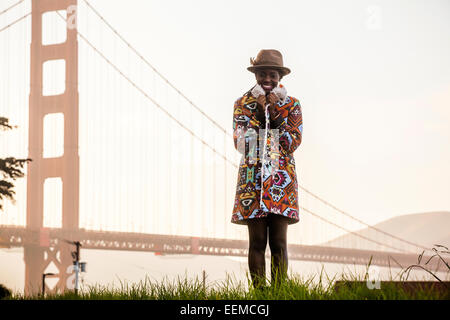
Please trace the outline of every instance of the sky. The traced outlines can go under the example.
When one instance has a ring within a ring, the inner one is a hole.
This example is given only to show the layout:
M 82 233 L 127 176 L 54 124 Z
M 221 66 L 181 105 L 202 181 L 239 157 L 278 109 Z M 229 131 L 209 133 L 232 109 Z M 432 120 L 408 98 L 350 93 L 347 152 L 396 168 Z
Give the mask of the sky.
M 450 4 L 447 0 L 371 1 L 166 1 L 134 0 L 124 1 L 90 0 L 92 4 L 119 33 L 162 74 L 200 108 L 231 134 L 233 102 L 255 84 L 254 75 L 246 70 L 260 49 L 277 49 L 282 52 L 285 64 L 293 72 L 281 80 L 289 94 L 301 100 L 303 118 L 303 140 L 295 155 L 299 184 L 339 208 L 372 225 L 398 215 L 434 211 L 450 211 Z M 80 102 L 80 225 L 85 228 L 245 238 L 246 228 L 229 224 L 238 170 L 204 150 L 204 159 L 198 141 L 190 148 L 191 137 L 131 86 L 84 42 L 79 39 L 80 57 L 79 82 Z M 203 121 L 187 102 L 172 93 L 149 67 L 134 55 L 86 7 L 83 0 L 79 0 L 79 29 L 152 97 L 206 141 L 213 144 L 235 162 L 239 159 L 231 140 Z M 0 83 L 0 112 L 20 128 L 0 135 L 0 155 L 27 156 L 30 17 L 0 34 L 0 72 L 5 80 Z M 0 219 L 0 223 L 24 224 L 26 209 L 26 181 L 17 181 L 17 203 L 5 202 L 6 212 Z M 317 233 L 306 213 L 301 223 L 291 227 L 290 236 L 293 241 L 318 241 L 317 237 L 303 238 L 306 233 Z M 61 143 L 61 123 L 58 117 L 50 117 L 46 150 Z M 56 193 L 47 200 L 47 226 L 57 226 L 60 195 L 55 187 Z M 27 0 L 21 6 L 0 17 L 0 28 L 28 12 L 31 3 Z M 50 90 L 58 91 L 57 66 L 46 75 Z M 54 27 L 59 19 L 55 17 L 46 36 L 58 38 L 62 35 Z M 319 210 L 319 205 L 300 193 L 304 206 Z M 17 1 L 0 0 L 0 11 Z M 160 218 L 148 215 L 150 210 L 167 213 Z M 50 190 L 60 183 L 56 180 L 48 183 Z M 134 170 L 126 170 L 132 158 Z M 52 149 L 56 156 L 61 150 L 56 147 Z M 333 214 L 323 208 L 322 214 Z
M 295 153 L 299 184 L 362 221 L 372 224 L 400 215 L 422 212 L 450 210 L 450 127 L 450 4 L 446 1 L 280 1 L 275 5 L 267 1 L 129 1 L 125 11 L 121 2 L 96 0 L 90 2 L 123 37 L 155 68 L 228 133 L 228 138 L 193 111 L 191 106 L 158 78 L 150 67 L 137 57 L 80 1 L 78 29 L 100 50 L 154 99 L 199 136 L 235 163 L 240 159 L 231 141 L 233 102 L 255 83 L 254 75 L 246 70 L 250 57 L 255 57 L 261 48 L 275 48 L 282 52 L 285 63 L 293 72 L 281 80 L 290 95 L 301 99 L 304 127 L 302 144 Z M 244 237 L 246 232 L 229 225 L 236 181 L 236 168 L 219 162 L 220 157 L 199 148 L 199 141 L 189 145 L 190 135 L 126 81 L 79 38 L 80 133 L 79 138 L 80 170 L 80 224 L 88 228 L 97 228 L 181 234 L 205 234 L 209 236 Z M 0 41 L 6 42 L 1 67 L 8 80 L 2 83 L 2 113 L 20 128 L 2 136 L 2 154 L 27 155 L 27 143 L 30 22 L 29 18 L 0 35 Z M 63 116 L 51 115 L 46 118 L 44 155 L 60 156 L 63 149 L 51 146 L 62 145 Z M 17 204 L 7 204 L 10 216 L 1 218 L 3 223 L 24 224 L 26 183 L 23 179 L 17 185 Z M 46 184 L 56 195 L 48 195 L 47 226 L 58 226 L 61 192 L 56 191 L 59 181 L 55 179 Z M 57 78 L 64 79 L 63 67 L 50 65 L 44 76 L 44 94 L 63 92 Z M 61 38 L 61 20 L 54 14 L 43 33 L 45 42 Z M 1 17 L 2 26 L 29 10 L 29 0 Z M 148 217 L 147 210 L 168 210 L 167 219 Z M 132 172 L 118 169 L 133 157 L 136 161 Z M 299 193 L 304 205 L 317 209 L 305 194 Z M 1 0 L 3 9 L 15 1 Z M 157 193 L 157 200 L 147 201 L 146 197 Z M 145 212 L 137 217 L 123 212 Z M 306 216 L 302 232 L 309 228 Z M 180 218 L 181 209 L 190 212 Z

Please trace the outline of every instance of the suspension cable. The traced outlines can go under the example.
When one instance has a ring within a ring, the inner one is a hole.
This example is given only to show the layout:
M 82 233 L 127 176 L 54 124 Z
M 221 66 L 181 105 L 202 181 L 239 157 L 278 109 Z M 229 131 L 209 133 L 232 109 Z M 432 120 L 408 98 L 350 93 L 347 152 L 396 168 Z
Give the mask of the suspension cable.
M 319 197 L 310 191 L 301 186 L 298 186 L 304 191 L 320 201 L 326 205 L 346 216 L 364 225 L 369 228 L 393 238 L 419 248 L 428 250 L 430 249 L 423 246 L 409 241 L 401 238 L 370 225 L 355 217 L 351 215 L 336 207 L 330 203 L 323 199 Z
M 4 10 L 0 12 L 0 16 L 1 15 L 7 12 L 24 1 L 25 0 L 21 0 L 19 1 L 13 5 Z
M 185 95 L 176 87 L 165 77 L 146 59 L 122 36 L 118 32 L 90 3 L 86 0 L 83 0 L 90 9 L 117 35 L 117 37 L 121 40 L 148 66 L 162 79 L 199 112 L 216 126 L 227 135 L 232 138 L 232 135 L 224 128 L 195 104 Z
M 348 233 L 359 237 L 382 246 L 386 247 L 400 251 L 406 252 L 410 252 L 403 249 L 401 249 L 387 245 L 357 233 L 349 230 L 332 222 L 327 219 L 322 217 L 303 207 L 299 207 L 304 211 L 309 213 L 315 217 L 321 220 L 338 228 Z
M 4 27 L 1 30 L 0 28 L 0 32 L 1 32 L 7 29 L 20 21 L 24 19 L 30 15 L 31 15 L 31 12 L 29 12 L 29 13 L 25 15 L 20 18 L 17 19 L 8 25 Z
M 151 97 L 141 88 L 132 80 L 127 76 L 98 49 L 82 34 L 76 29 L 77 34 L 95 51 L 110 65 L 126 80 L 140 92 L 157 107 L 184 129 L 210 149 L 214 152 L 218 154 L 232 165 L 237 168 L 236 164 L 234 163 L 223 155 L 213 147 L 211 146 L 200 137 L 196 135 L 193 131 L 188 128 L 180 121 L 157 102 Z M 65 21 L 67 21 L 58 11 L 54 11 Z

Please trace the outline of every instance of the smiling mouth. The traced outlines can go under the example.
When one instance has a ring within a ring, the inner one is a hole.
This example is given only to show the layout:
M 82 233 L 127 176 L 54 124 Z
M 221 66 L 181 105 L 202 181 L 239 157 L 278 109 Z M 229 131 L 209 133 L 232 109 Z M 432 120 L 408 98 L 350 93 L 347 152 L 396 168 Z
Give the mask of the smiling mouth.
M 265 90 L 272 90 L 273 88 L 273 86 L 271 85 L 262 84 L 262 88 Z

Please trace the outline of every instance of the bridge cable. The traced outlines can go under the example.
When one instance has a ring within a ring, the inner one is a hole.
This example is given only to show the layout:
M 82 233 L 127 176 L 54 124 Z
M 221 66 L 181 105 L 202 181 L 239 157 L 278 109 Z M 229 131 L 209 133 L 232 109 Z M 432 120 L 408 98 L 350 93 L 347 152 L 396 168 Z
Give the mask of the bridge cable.
M 192 135 L 213 151 L 213 152 L 218 154 L 232 165 L 237 168 L 237 165 L 223 155 L 213 147 L 211 146 L 200 137 L 199 137 L 191 130 L 185 126 L 174 116 L 164 108 L 157 102 L 152 98 L 132 80 L 127 76 L 114 64 L 99 50 L 83 35 L 77 30 L 77 34 L 93 49 L 125 79 L 148 99 L 157 107 L 162 111 L 170 118 L 173 120 Z M 54 11 L 65 21 L 67 21 L 58 11 Z
M 400 251 L 406 252 L 410 252 L 412 251 L 408 251 L 387 245 L 357 233 L 349 230 L 334 223 L 325 218 L 322 217 L 303 207 L 299 207 L 303 210 L 309 213 L 319 219 L 340 229 L 347 232 L 347 233 L 352 234 L 359 237 L 382 246 L 386 247 Z
M 299 186 L 299 187 L 312 196 L 325 204 L 330 207 L 344 215 L 364 225 L 369 228 L 393 238 L 419 248 L 428 250 L 430 249 L 426 247 L 409 241 L 401 238 L 370 225 L 355 217 L 351 215 L 336 207 L 330 203 L 323 199 L 319 197 L 310 191 L 301 186 Z
M 180 95 L 206 118 L 210 121 L 228 136 L 231 137 L 233 136 L 224 128 L 195 104 L 185 95 L 176 87 L 165 77 L 146 59 L 126 40 L 117 31 L 110 23 L 108 23 L 104 17 L 86 0 L 83 0 L 86 4 L 120 39 L 146 64 L 162 79 Z
M 1 32 L 7 29 L 20 21 L 24 19 L 30 15 L 31 15 L 31 12 L 29 12 L 29 13 L 25 15 L 20 18 L 17 19 L 8 25 L 4 27 L 1 30 L 0 28 L 0 32 Z
M 1 15 L 7 12 L 24 1 L 25 0 L 21 0 L 19 1 L 15 4 L 0 12 L 0 16 Z

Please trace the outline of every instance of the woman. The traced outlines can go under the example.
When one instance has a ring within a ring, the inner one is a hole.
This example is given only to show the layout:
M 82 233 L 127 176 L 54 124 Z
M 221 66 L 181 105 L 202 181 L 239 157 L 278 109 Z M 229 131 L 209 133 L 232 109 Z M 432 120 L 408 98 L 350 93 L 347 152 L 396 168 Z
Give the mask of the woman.
M 255 59 L 250 59 L 252 65 L 246 69 L 255 74 L 257 84 L 234 103 L 233 134 L 235 148 L 243 154 L 240 162 L 234 207 L 231 222 L 237 224 L 247 224 L 249 233 L 249 245 L 248 264 L 254 288 L 265 286 L 265 252 L 268 239 L 271 252 L 271 281 L 273 285 L 287 276 L 287 225 L 299 222 L 298 187 L 293 153 L 302 142 L 302 112 L 298 99 L 287 95 L 286 88 L 278 82 L 291 71 L 283 66 L 282 54 L 276 50 L 261 50 Z

